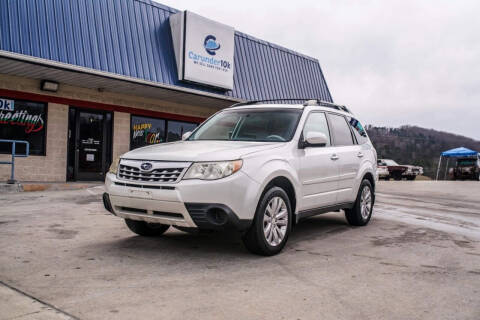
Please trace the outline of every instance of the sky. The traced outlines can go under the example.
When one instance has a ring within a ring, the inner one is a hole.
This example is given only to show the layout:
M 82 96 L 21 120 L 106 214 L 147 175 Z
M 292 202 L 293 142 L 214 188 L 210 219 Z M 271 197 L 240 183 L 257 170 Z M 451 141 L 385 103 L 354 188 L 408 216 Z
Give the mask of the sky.
M 382 126 L 416 125 L 459 134 L 480 140 L 480 1 L 447 0 L 415 1 L 406 0 L 372 1 L 365 0 L 347 1 L 298 0 L 293 2 L 250 0 L 235 1 L 215 0 L 158 0 L 163 4 L 182 10 L 189 10 L 209 18 L 232 26 L 237 30 L 291 49 L 318 59 L 322 68 L 334 102 L 347 105 L 364 123 Z

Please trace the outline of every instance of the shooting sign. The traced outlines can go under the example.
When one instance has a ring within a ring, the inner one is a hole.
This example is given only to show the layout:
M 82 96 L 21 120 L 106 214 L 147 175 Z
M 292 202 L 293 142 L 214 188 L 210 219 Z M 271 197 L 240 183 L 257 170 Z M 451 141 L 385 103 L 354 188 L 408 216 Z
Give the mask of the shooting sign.
M 19 100 L 15 100 L 0 98 L 0 138 L 3 139 L 28 141 L 30 144 L 30 153 L 33 155 L 45 155 L 45 142 L 46 114 L 47 108 L 45 104 L 41 103 Z M 10 146 L 3 144 L 0 147 L 0 153 L 10 153 Z

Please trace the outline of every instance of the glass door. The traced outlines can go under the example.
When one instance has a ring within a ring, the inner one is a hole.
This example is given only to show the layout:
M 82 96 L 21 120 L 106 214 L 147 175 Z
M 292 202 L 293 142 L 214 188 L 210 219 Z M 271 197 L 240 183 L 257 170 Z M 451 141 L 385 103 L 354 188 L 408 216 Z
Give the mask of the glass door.
M 69 163 L 67 169 L 67 176 L 69 175 L 69 171 L 73 171 L 69 180 L 82 180 L 86 181 L 103 180 L 106 172 L 111 161 L 111 131 L 112 115 L 108 112 L 97 111 L 72 108 L 70 114 L 69 143 L 70 145 L 69 150 L 72 155 L 71 159 L 73 163 Z

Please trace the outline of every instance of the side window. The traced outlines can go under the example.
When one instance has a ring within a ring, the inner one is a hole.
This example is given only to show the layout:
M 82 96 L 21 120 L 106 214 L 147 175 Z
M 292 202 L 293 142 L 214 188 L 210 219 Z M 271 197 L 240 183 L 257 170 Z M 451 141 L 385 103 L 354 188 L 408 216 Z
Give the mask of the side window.
M 368 138 L 365 130 L 359 121 L 352 117 L 347 117 L 347 119 L 353 131 L 358 142 L 358 144 L 363 144 L 368 142 Z
M 343 116 L 333 114 L 329 114 L 330 124 L 331 122 L 334 141 L 334 146 L 345 146 L 354 145 L 352 134 L 346 120 Z
M 313 131 L 320 132 L 325 134 L 328 140 L 328 142 L 326 146 L 330 146 L 331 145 L 331 141 L 330 134 L 326 117 L 325 113 L 319 112 L 312 112 L 308 117 L 308 118 L 305 123 L 303 131 L 303 136 L 305 137 L 307 132 Z

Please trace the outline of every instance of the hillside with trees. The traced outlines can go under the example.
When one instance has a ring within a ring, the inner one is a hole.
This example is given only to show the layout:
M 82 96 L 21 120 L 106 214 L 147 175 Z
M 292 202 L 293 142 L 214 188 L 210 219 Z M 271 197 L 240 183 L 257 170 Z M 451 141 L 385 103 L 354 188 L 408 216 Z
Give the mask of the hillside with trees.
M 378 158 L 385 158 L 392 159 L 401 164 L 408 164 L 424 166 L 425 175 L 434 178 L 436 173 L 438 163 L 441 152 L 454 148 L 461 147 L 465 147 L 473 150 L 480 151 L 480 142 L 470 138 L 445 132 L 413 126 L 403 126 L 398 128 L 378 127 L 368 125 L 366 128 L 372 142 L 377 150 Z M 442 165 L 443 170 L 446 165 Z

